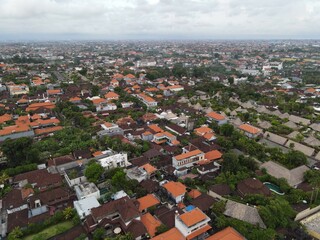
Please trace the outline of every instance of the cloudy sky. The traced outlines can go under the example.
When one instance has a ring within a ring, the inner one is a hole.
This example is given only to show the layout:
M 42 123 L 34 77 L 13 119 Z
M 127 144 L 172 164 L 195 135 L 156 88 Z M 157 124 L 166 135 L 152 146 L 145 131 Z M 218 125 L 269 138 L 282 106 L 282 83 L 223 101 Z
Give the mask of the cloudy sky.
M 313 38 L 320 38 L 320 0 L 0 0 L 0 40 L 27 39 L 44 39 L 48 40 L 65 39 L 231 39 L 235 38 L 240 39 Z

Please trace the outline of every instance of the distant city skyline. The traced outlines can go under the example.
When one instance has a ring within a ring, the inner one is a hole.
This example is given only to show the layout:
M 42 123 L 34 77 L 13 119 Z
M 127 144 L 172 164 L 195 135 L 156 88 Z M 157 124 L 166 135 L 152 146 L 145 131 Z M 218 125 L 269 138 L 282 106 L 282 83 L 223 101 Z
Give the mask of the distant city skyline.
M 211 39 L 320 39 L 320 1 L 316 0 L 203 0 L 121 0 L 114 1 L 104 0 L 0 0 L 0 41 L 25 40 L 97 40 L 138 39 L 155 40 L 178 39 L 176 40 Z

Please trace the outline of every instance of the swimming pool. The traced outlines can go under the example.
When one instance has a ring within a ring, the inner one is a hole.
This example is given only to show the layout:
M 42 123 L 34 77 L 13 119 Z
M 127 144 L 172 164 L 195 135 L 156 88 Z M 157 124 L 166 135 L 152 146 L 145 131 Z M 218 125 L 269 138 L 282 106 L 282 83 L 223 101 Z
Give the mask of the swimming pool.
M 284 195 L 285 193 L 281 191 L 280 187 L 276 185 L 269 182 L 264 182 L 263 184 L 268 187 L 271 191 L 279 195 Z

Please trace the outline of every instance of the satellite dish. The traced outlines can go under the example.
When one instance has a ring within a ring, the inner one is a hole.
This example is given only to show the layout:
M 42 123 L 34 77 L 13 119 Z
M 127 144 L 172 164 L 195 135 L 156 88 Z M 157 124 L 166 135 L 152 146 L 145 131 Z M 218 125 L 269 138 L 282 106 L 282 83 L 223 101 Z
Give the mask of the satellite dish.
M 120 234 L 121 233 L 121 229 L 122 228 L 118 227 L 114 229 L 114 233 L 116 234 Z

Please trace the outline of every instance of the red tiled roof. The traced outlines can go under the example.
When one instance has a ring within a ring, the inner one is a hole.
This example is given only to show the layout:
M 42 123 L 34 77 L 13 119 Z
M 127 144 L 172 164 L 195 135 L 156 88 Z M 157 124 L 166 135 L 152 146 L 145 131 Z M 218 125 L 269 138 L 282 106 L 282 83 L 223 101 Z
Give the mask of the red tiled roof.
M 177 197 L 182 195 L 186 193 L 186 186 L 180 182 L 175 182 L 171 181 L 163 185 L 163 186 L 172 196 Z
M 243 124 L 239 126 L 239 129 L 244 130 L 242 131 L 248 132 L 252 134 L 256 134 L 261 131 L 260 129 L 248 124 Z
M 228 227 L 220 231 L 206 239 L 207 240 L 245 240 L 245 237 L 244 237 L 238 232 L 233 228 L 232 227 Z
M 149 194 L 145 196 L 138 199 L 137 200 L 139 204 L 139 211 L 142 212 L 142 211 L 147 209 L 153 206 L 155 206 L 161 203 L 160 202 L 153 194 Z
M 206 116 L 216 120 L 218 121 L 223 120 L 226 118 L 224 116 L 215 112 L 211 112 L 206 115 Z
M 172 228 L 172 229 L 153 238 L 151 239 L 154 240 L 184 240 L 186 239 L 180 232 L 177 228 Z
M 188 152 L 175 156 L 175 159 L 178 161 L 186 159 L 191 157 L 194 156 L 204 153 L 201 150 L 197 149 L 189 152 Z
M 200 222 L 201 222 L 208 218 L 207 217 L 200 209 L 196 208 L 188 212 L 184 213 L 181 216 L 180 214 L 180 218 L 187 227 L 190 227 Z

